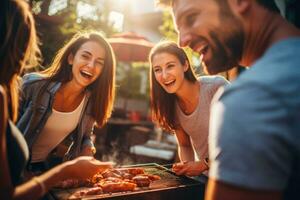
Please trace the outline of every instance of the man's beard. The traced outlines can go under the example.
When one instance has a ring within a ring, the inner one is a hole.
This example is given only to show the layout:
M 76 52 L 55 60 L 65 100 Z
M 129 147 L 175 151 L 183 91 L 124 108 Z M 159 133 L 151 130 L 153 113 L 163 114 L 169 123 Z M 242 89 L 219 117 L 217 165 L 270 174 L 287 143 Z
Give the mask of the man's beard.
M 209 63 L 205 63 L 204 67 L 204 71 L 205 71 L 209 74 L 215 74 L 226 71 L 233 68 L 234 67 L 238 66 L 239 62 L 241 59 L 243 47 L 243 34 L 239 34 L 237 33 L 233 35 L 229 38 L 223 43 L 217 38 L 216 33 L 210 33 L 216 47 L 215 48 L 211 48 L 212 52 L 212 58 Z
M 245 37 L 242 24 L 233 14 L 229 8 L 221 8 L 219 19 L 222 24 L 219 28 L 209 32 L 210 36 L 215 46 L 211 47 L 212 53 L 212 57 L 209 63 L 205 63 L 204 67 L 204 71 L 205 71 L 209 74 L 215 74 L 226 71 L 234 67 L 238 66 L 239 63 L 242 57 L 244 41 Z M 223 37 L 223 41 L 219 40 Z

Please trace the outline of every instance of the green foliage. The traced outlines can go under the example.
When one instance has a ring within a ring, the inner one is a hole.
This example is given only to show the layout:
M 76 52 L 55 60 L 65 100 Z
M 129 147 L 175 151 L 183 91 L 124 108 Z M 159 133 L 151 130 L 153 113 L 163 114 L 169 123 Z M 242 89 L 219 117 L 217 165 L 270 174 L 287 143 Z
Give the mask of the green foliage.
M 147 63 L 142 63 L 138 62 L 134 63 L 127 63 L 119 62 L 116 70 L 117 84 L 117 96 L 119 96 L 130 99 L 135 99 L 148 100 L 149 98 L 149 76 L 148 78 L 149 67 Z M 146 89 L 145 87 L 144 93 L 140 91 L 141 89 L 146 83 Z M 145 82 L 143 82 L 142 77 L 144 73 L 145 78 L 146 78 Z
M 63 9 L 58 11 L 51 16 L 47 13 L 49 13 L 49 7 L 52 0 L 31 0 L 30 3 L 32 6 L 33 11 L 36 15 L 37 28 L 38 32 L 41 42 L 41 49 L 44 59 L 43 66 L 47 67 L 51 62 L 55 54 L 70 37 L 79 31 L 88 30 L 93 29 L 101 32 L 107 37 L 111 36 L 112 34 L 116 32 L 113 27 L 108 21 L 109 7 L 109 0 L 106 0 L 101 8 L 97 7 L 97 0 L 68 0 L 68 6 Z M 77 13 L 77 7 L 78 3 L 86 3 L 95 8 L 95 12 L 92 18 L 79 17 Z
M 175 29 L 172 17 L 169 11 L 164 11 L 163 14 L 163 23 L 159 28 L 159 29 L 161 33 L 164 37 L 165 39 L 169 40 L 174 41 L 176 42 L 178 38 L 178 35 Z

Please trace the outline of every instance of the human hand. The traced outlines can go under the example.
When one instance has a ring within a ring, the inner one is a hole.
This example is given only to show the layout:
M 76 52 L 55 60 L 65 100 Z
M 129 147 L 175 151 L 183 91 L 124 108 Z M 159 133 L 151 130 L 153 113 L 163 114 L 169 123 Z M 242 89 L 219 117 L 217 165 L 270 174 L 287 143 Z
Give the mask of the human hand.
M 113 167 L 114 163 L 112 162 L 102 162 L 92 157 L 86 156 L 82 156 L 70 161 L 69 161 L 65 163 L 66 167 L 64 169 L 68 177 L 68 178 L 79 179 L 85 179 L 90 178 L 97 173 Z
M 176 173 L 178 175 L 194 176 L 198 176 L 199 175 L 207 169 L 206 165 L 202 165 L 204 164 L 200 161 L 186 161 L 182 162 L 173 164 L 172 169 L 172 171 Z

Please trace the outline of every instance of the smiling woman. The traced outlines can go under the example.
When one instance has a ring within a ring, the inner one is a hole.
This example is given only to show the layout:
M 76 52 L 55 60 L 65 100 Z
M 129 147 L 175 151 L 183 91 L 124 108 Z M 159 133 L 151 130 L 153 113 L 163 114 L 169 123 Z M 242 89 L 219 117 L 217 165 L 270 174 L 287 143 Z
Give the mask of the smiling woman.
M 26 74 L 23 78 L 22 90 L 20 104 L 20 116 L 17 125 L 24 134 L 26 140 L 31 151 L 31 161 L 30 170 L 34 172 L 43 171 L 48 167 L 57 162 L 74 158 L 80 155 L 87 155 L 91 156 L 96 152 L 91 138 L 95 123 L 102 127 L 111 114 L 114 99 L 115 65 L 114 55 L 111 47 L 103 37 L 98 32 L 88 32 L 86 33 L 78 33 L 63 47 L 59 50 L 50 67 L 46 70 L 39 73 Z
M 154 120 L 163 128 L 170 132 L 175 133 L 178 144 L 178 151 L 181 163 L 173 165 L 173 170 L 176 174 L 180 175 L 197 176 L 203 174 L 207 175 L 208 166 L 206 158 L 208 157 L 208 128 L 210 112 L 210 104 L 213 97 L 217 90 L 228 83 L 225 79 L 219 76 L 204 76 L 197 78 L 193 71 L 187 56 L 183 49 L 179 48 L 176 43 L 166 41 L 158 44 L 151 50 L 149 60 L 151 65 L 150 72 L 150 77 L 151 107 Z

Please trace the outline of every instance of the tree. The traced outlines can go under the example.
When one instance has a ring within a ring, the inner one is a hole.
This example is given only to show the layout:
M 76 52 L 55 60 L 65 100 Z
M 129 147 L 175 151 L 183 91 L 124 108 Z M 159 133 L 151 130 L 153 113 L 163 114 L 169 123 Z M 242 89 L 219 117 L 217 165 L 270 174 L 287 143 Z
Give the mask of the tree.
M 108 18 L 109 12 L 110 14 L 109 0 L 104 0 L 102 7 L 96 6 L 97 0 L 67 0 L 67 6 L 61 10 L 57 10 L 54 14 L 50 15 L 49 16 L 50 6 L 53 0 L 30 0 L 29 3 L 31 6 L 36 19 L 37 25 L 38 34 L 41 41 L 41 49 L 43 56 L 43 61 L 42 65 L 46 67 L 50 64 L 54 56 L 58 49 L 62 47 L 62 44 L 78 31 L 87 30 L 93 29 L 102 32 L 104 36 L 110 37 L 109 36 L 116 32 L 113 27 L 113 25 L 109 23 Z M 86 4 L 94 8 L 93 16 L 91 17 L 78 16 L 77 7 L 80 4 Z

